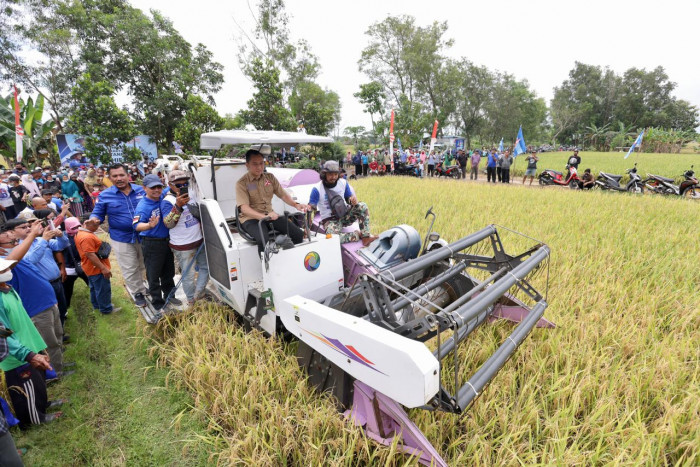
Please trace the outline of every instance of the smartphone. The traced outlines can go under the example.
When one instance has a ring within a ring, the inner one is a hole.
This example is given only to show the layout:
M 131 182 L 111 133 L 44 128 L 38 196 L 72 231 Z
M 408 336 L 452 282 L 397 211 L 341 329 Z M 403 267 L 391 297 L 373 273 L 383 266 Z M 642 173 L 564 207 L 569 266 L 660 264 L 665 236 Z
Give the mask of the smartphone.
M 188 188 L 189 187 L 185 186 L 181 188 L 180 189 L 180 195 L 188 195 Z
M 49 223 L 47 219 L 43 219 L 41 220 L 41 224 L 44 228 L 48 227 Z

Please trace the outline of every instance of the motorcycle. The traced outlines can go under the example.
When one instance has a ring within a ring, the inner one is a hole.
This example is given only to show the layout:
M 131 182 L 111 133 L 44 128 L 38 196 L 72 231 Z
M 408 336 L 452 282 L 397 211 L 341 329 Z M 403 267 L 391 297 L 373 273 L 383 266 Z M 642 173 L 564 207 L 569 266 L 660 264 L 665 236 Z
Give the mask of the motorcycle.
M 552 169 L 546 169 L 539 175 L 538 179 L 540 185 L 553 185 L 568 186 L 572 189 L 580 189 L 582 182 L 577 173 L 577 169 L 572 166 L 567 166 L 569 173 L 568 177 L 565 179 L 563 173 Z
M 693 164 L 691 168 L 683 174 L 685 180 L 679 185 L 675 185 L 675 180 L 673 179 L 652 174 L 647 174 L 647 178 L 642 183 L 650 190 L 655 193 L 667 195 L 673 195 L 685 197 L 691 199 L 700 199 L 700 189 L 698 186 L 698 180 L 693 169 Z
M 442 177 L 447 177 L 451 178 L 460 179 L 462 173 L 461 169 L 459 165 L 454 165 L 446 167 L 448 168 L 443 168 L 443 164 L 439 163 L 435 169 L 435 176 Z
M 599 187 L 604 190 L 623 191 L 640 194 L 644 194 L 644 185 L 641 178 L 637 173 L 636 162 L 634 167 L 626 171 L 630 178 L 629 182 L 624 187 L 619 183 L 623 175 L 616 175 L 600 172 L 595 183 Z

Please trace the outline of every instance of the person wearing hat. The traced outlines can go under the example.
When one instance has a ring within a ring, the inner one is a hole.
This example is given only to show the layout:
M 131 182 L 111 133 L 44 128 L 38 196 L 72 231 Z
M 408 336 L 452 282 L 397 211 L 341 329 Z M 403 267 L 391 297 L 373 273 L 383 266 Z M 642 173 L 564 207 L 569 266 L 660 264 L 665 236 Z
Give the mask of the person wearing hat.
M 296 225 L 279 216 L 272 208 L 272 196 L 276 195 L 289 205 L 302 212 L 307 210 L 308 206 L 296 202 L 281 186 L 275 176 L 264 171 L 264 157 L 258 150 L 250 149 L 245 153 L 247 173 L 236 182 L 236 198 L 237 206 L 240 211 L 239 219 L 243 229 L 255 239 L 260 253 L 264 252 L 264 246 L 268 236 L 270 224 L 278 232 L 286 233 L 288 230 L 293 244 L 300 244 L 303 240 L 303 231 Z M 262 237 L 260 236 L 259 221 L 267 217 L 271 220 L 262 224 Z
M 112 183 L 110 187 L 101 192 L 90 216 L 89 221 L 98 225 L 107 218 L 109 226 L 109 233 L 113 249 L 127 287 L 134 296 L 134 303 L 141 307 L 146 306 L 144 280 L 145 271 L 143 254 L 139 240 L 138 233 L 134 231 L 133 222 L 136 207 L 145 196 L 144 187 L 129 182 L 126 167 L 121 163 L 111 165 L 108 169 L 108 176 Z
M 523 178 L 523 185 L 524 185 L 528 176 L 530 177 L 530 185 L 532 185 L 537 169 L 537 163 L 539 159 L 537 155 L 537 151 L 533 150 L 530 156 L 526 159 L 528 164 Z
M 63 284 L 67 307 L 70 307 L 75 283 L 78 279 L 82 279 L 89 288 L 88 278 L 83 269 L 81 263 L 81 257 L 75 242 L 75 237 L 81 225 L 79 219 L 75 217 L 70 217 L 64 220 L 65 230 L 70 246 L 64 250 L 64 258 L 66 275 Z
M 165 307 L 165 300 L 175 287 L 174 280 L 175 270 L 173 253 L 169 246 L 169 229 L 164 225 L 161 207 L 164 185 L 160 178 L 153 174 L 149 174 L 144 177 L 143 182 L 146 194 L 136 207 L 133 222 L 135 229 L 140 235 L 147 280 L 152 305 L 157 311 Z M 180 301 L 173 297 L 168 302 L 174 305 L 181 305 Z
M 33 243 L 33 240 L 42 236 L 44 228 L 40 223 L 36 222 L 32 224 L 20 219 L 14 219 L 5 224 L 0 232 L 0 258 L 17 261 L 13 269 L 12 279 L 7 281 L 19 295 L 27 314 L 31 319 L 46 345 L 52 367 L 59 375 L 63 375 L 63 328 L 61 324 L 57 300 L 52 286 L 41 274 L 35 265 L 23 260 Z M 18 236 L 26 237 L 24 241 L 18 244 Z
M 47 207 L 56 211 L 57 212 L 61 211 L 64 203 L 59 199 L 54 196 L 55 192 L 56 191 L 50 188 L 46 188 L 42 190 L 42 197 L 45 201 Z M 34 209 L 39 209 L 41 208 L 34 207 Z M 34 205 L 34 200 L 32 200 L 32 204 Z
M 570 156 L 567 162 L 567 174 L 566 179 L 568 179 L 570 175 L 570 168 L 573 167 L 578 170 L 578 167 L 581 162 L 581 158 L 578 153 L 579 153 L 579 151 L 577 147 L 575 150 L 574 148 L 574 153 Z
M 164 198 L 161 204 L 161 211 L 164 216 L 163 222 L 169 230 L 169 245 L 176 257 L 182 271 L 182 285 L 189 305 L 193 304 L 204 292 L 209 279 L 209 273 L 206 252 L 202 246 L 203 240 L 200 221 L 191 213 L 189 206 L 195 204 L 188 196 L 189 176 L 185 171 L 174 170 L 169 173 L 169 185 L 170 191 Z M 195 272 L 197 268 L 198 276 L 195 283 Z
M 0 259 L 0 322 L 4 328 L 13 331 L 7 338 L 8 356 L 0 362 L 0 368 L 4 371 L 5 381 L 20 428 L 26 428 L 30 426 L 50 422 L 60 417 L 62 413 L 46 414 L 49 407 L 44 373 L 52 367 L 49 357 L 45 354 L 46 344 L 24 308 L 21 299 L 9 283 L 13 277 L 12 267 L 17 263 L 13 260 Z M 2 242 L 7 241 L 6 237 Z
M 332 160 L 324 163 L 321 172 L 321 181 L 311 189 L 309 204 L 314 210 L 318 209 L 321 217 L 321 224 L 327 233 L 339 235 L 341 243 L 361 241 L 365 247 L 378 238 L 370 234 L 370 221 L 368 207 L 364 202 L 359 202 L 347 181 L 339 178 L 340 169 L 337 162 Z M 352 232 L 342 232 L 343 228 L 352 225 L 355 221 L 359 221 L 360 229 Z M 341 208 L 332 207 L 331 198 L 340 199 Z

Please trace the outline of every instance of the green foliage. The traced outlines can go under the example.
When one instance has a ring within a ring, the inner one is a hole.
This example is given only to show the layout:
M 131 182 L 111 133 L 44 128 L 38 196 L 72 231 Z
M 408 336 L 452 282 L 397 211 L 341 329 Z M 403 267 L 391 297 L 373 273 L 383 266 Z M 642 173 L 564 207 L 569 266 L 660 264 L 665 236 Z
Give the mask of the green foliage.
M 223 127 L 225 122 L 224 118 L 220 117 L 215 109 L 198 96 L 192 95 L 187 99 L 188 108 L 185 114 L 178 124 L 175 129 L 174 137 L 183 147 L 185 153 L 195 154 L 199 151 L 200 135 L 204 133 L 218 130 Z
M 342 143 L 338 141 L 334 141 L 333 143 L 321 145 L 317 153 L 319 159 L 324 160 L 341 160 L 345 155 L 345 147 Z
M 76 102 L 76 107 L 71 120 L 71 125 L 78 134 L 85 135 L 85 143 L 86 155 L 92 162 L 107 164 L 112 163 L 114 146 L 132 139 L 136 134 L 136 126 L 126 110 L 119 109 L 114 100 L 114 89 L 107 81 L 93 81 L 90 74 L 86 73 L 79 80 L 73 91 L 73 97 Z M 125 160 L 137 160 L 140 156 L 140 152 L 136 148 L 124 146 L 124 156 Z
M 305 128 L 308 133 L 318 135 L 329 135 L 340 118 L 340 100 L 336 92 L 322 89 L 318 84 L 308 81 L 299 82 L 289 98 L 290 109 L 297 122 Z
M 240 116 L 246 124 L 252 124 L 257 130 L 266 130 L 291 131 L 296 129 L 296 125 L 292 116 L 283 104 L 282 87 L 279 80 L 279 71 L 271 61 L 255 58 L 253 62 L 256 72 L 252 77 L 256 91 L 253 96 L 247 103 L 248 109 L 240 112 Z
M 319 160 L 312 160 L 309 158 L 304 157 L 299 160 L 299 162 L 292 163 L 285 166 L 289 168 L 304 169 L 312 169 L 316 170 L 319 166 Z
M 352 95 L 365 106 L 364 112 L 369 113 L 374 131 L 378 131 L 375 121 L 375 113 L 378 117 L 379 121 L 383 120 L 384 112 L 384 102 L 386 99 L 386 95 L 382 83 L 377 81 L 373 81 L 368 83 L 360 85 L 360 91 Z
M 43 95 L 38 95 L 36 99 L 28 98 L 26 102 L 20 97 L 19 101 L 20 115 L 20 123 L 24 131 L 23 144 L 25 163 L 30 164 L 42 165 L 49 160 L 52 156 L 56 156 L 55 142 L 53 138 L 54 122 L 50 120 L 42 123 L 45 101 Z M 0 154 L 11 159 L 15 159 L 16 153 L 15 126 L 14 98 L 12 93 L 4 98 L 0 97 Z

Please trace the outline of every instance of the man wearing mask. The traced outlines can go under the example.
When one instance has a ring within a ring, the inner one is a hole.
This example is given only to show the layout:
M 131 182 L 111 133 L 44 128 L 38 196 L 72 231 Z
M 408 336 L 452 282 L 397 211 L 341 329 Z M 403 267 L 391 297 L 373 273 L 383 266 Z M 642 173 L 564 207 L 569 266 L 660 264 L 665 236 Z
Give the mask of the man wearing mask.
M 357 198 L 351 189 L 347 181 L 339 178 L 340 169 L 336 161 L 327 161 L 324 165 L 321 172 L 321 182 L 312 188 L 309 204 L 314 210 L 318 209 L 321 216 L 321 224 L 327 233 L 339 235 L 341 243 L 347 243 L 361 240 L 365 247 L 378 238 L 370 234 L 370 221 L 368 207 L 364 202 L 358 202 Z M 342 228 L 352 225 L 355 221 L 359 221 L 360 229 L 352 232 L 342 232 Z M 341 203 L 332 203 L 332 198 L 341 197 Z M 340 204 L 342 212 L 337 209 L 335 204 Z

